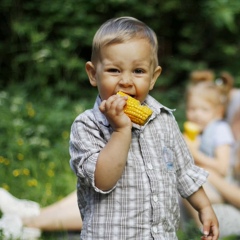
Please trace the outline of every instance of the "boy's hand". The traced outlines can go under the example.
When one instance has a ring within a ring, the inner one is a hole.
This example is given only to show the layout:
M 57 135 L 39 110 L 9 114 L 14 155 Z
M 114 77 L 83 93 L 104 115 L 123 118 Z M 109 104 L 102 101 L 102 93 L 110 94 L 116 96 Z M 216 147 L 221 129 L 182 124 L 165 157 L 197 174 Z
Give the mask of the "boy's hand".
M 113 95 L 106 100 L 102 101 L 99 108 L 101 112 L 105 115 L 108 120 L 114 131 L 119 131 L 117 130 L 122 129 L 128 127 L 132 128 L 132 123 L 130 119 L 124 112 L 124 106 L 126 105 L 127 97 L 117 96 L 119 95 Z
M 203 240 L 217 240 L 219 236 L 219 227 L 217 218 L 212 208 L 211 207 L 207 207 L 205 208 L 199 212 L 199 217 L 203 225 L 203 236 L 200 238 Z

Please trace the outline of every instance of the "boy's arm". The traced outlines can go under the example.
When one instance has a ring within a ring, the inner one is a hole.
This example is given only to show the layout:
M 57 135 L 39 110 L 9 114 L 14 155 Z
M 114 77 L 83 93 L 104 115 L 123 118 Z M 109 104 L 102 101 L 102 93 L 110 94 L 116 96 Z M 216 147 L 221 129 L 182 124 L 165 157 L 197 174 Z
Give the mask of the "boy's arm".
M 103 101 L 100 106 L 100 111 L 105 115 L 109 122 L 113 130 L 113 132 L 108 142 L 99 154 L 96 167 L 95 174 L 95 185 L 100 189 L 106 191 L 114 187 L 117 182 L 122 175 L 124 169 L 126 164 L 128 153 L 130 147 L 131 141 L 131 131 L 132 125 L 131 121 L 127 115 L 123 111 L 127 98 L 114 95 L 108 99 Z
M 198 191 L 197 191 L 187 198 L 188 202 L 196 209 L 199 215 L 199 218 L 203 225 L 203 231 L 204 237 L 203 235 L 202 239 L 217 240 L 219 235 L 219 226 L 218 221 L 210 202 L 202 187 L 200 187 Z

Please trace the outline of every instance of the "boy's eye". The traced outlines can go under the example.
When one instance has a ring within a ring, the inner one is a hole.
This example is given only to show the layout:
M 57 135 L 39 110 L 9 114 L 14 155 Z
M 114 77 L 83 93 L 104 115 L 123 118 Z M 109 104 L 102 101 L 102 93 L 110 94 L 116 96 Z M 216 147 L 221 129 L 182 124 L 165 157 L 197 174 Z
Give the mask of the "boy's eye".
M 120 71 L 119 70 L 114 68 L 111 68 L 107 70 L 108 72 L 115 73 L 119 73 Z
M 134 73 L 139 74 L 145 73 L 144 72 L 144 70 L 142 69 L 136 69 L 135 68 Z

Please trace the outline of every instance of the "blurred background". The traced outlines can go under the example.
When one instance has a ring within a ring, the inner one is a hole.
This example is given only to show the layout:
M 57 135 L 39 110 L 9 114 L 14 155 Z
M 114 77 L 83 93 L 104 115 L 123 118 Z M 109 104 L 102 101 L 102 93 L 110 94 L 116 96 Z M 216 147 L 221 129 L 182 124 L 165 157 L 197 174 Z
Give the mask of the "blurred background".
M 75 189 L 76 181 L 74 174 L 70 171 L 68 147 L 70 127 L 76 116 L 86 109 L 92 107 L 97 91 L 90 86 L 85 70 L 85 62 L 90 60 L 92 39 L 96 31 L 101 24 L 110 18 L 129 15 L 135 17 L 149 25 L 156 32 L 159 43 L 159 62 L 164 70 L 151 94 L 163 104 L 170 108 L 176 108 L 175 115 L 180 127 L 185 119 L 184 100 L 184 92 L 189 72 L 193 70 L 209 68 L 219 73 L 223 71 L 228 71 L 235 77 L 235 86 L 240 87 L 240 1 L 236 0 L 129 0 L 61 0 L 50 1 L 46 0 L 1 0 L 0 7 L 0 38 L 0 139 L 0 186 L 8 190 L 18 197 L 34 200 L 45 206 L 61 198 Z

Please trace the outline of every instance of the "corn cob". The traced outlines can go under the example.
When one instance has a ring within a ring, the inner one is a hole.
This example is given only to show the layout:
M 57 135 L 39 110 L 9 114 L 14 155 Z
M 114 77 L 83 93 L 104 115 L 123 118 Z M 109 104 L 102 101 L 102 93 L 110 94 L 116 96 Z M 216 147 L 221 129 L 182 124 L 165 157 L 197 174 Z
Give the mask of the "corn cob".
M 198 125 L 192 122 L 188 121 L 187 120 L 184 124 L 184 133 L 190 140 L 194 141 L 199 133 L 200 133 L 200 129 Z
M 124 93 L 120 91 L 120 92 L 116 93 L 121 96 L 126 96 L 128 97 L 126 106 L 125 107 L 124 111 L 128 116 L 131 120 L 132 122 L 140 125 L 144 125 L 147 121 L 153 112 L 149 107 L 141 105 L 140 101 L 139 101 Z

